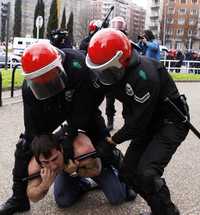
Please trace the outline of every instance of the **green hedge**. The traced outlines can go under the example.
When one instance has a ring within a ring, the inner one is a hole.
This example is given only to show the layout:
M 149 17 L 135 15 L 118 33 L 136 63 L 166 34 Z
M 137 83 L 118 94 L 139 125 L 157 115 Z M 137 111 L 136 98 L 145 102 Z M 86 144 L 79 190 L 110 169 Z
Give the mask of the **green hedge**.
M 170 73 L 175 81 L 200 81 L 200 74 L 186 74 L 174 73 Z M 10 88 L 11 84 L 12 73 L 10 69 L 6 70 L 4 69 L 0 69 L 0 70 L 2 73 L 2 78 L 3 82 L 2 85 L 3 89 L 7 89 Z M 15 75 L 15 87 L 21 87 L 23 80 L 24 79 L 20 69 L 17 69 Z

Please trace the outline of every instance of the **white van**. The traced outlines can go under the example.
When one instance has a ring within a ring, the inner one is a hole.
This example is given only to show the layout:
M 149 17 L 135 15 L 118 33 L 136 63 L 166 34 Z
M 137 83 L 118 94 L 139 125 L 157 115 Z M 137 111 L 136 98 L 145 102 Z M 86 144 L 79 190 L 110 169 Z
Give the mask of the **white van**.
M 40 41 L 44 41 L 51 42 L 47 39 L 40 39 L 25 37 L 14 37 L 13 44 L 13 54 L 15 55 L 19 55 L 21 56 L 25 48 L 26 48 L 30 45 L 36 42 Z

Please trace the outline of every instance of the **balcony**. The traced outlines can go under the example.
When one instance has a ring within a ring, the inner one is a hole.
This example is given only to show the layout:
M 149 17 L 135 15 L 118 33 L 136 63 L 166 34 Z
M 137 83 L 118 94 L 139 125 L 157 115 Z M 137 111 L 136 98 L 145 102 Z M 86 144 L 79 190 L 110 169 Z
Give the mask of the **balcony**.
M 159 17 L 159 13 L 157 12 L 153 12 L 155 13 L 151 13 L 150 18 L 150 19 L 154 19 Z
M 159 30 L 158 29 L 158 26 L 157 25 L 153 26 L 155 25 L 152 26 L 151 24 L 150 29 L 150 30 L 155 31 Z
M 154 2 L 153 4 L 152 2 L 151 9 L 155 9 L 160 7 L 160 2 Z

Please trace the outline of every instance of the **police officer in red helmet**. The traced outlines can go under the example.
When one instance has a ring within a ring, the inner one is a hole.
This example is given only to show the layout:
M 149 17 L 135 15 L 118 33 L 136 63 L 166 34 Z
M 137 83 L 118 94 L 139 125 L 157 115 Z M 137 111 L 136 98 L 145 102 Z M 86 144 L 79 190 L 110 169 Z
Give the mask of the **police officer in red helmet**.
M 22 64 L 24 76 L 34 95 L 38 100 L 46 99 L 55 95 L 64 90 L 66 86 L 67 82 L 67 75 L 62 64 L 62 58 L 60 54 L 57 49 L 47 43 L 45 44 L 38 43 L 28 48 L 27 49 L 22 57 Z
M 123 164 L 120 173 L 123 179 L 139 193 L 146 201 L 151 208 L 151 212 L 142 214 L 155 215 L 180 215 L 179 211 L 171 199 L 169 190 L 163 177 L 163 173 L 165 168 L 171 159 L 179 145 L 183 142 L 187 135 L 189 129 L 170 108 L 165 102 L 165 98 L 167 97 L 174 101 L 185 114 L 189 116 L 188 110 L 184 102 L 180 99 L 180 95 L 174 82 L 164 67 L 158 62 L 152 59 L 149 59 L 143 56 L 139 56 L 132 46 L 128 38 L 120 31 L 109 28 L 97 32 L 92 38 L 89 44 L 86 60 L 87 66 L 91 69 L 98 80 L 102 89 L 112 90 L 116 98 L 122 102 L 123 106 L 123 111 L 124 123 L 123 127 L 107 139 L 107 144 L 116 145 L 128 140 L 132 140 L 126 152 Z
M 85 54 L 87 51 L 88 45 L 90 41 L 90 40 L 94 34 L 98 31 L 102 23 L 102 21 L 100 20 L 91 20 L 88 25 L 88 36 L 83 39 L 80 44 L 79 49 L 83 51 L 84 51 Z

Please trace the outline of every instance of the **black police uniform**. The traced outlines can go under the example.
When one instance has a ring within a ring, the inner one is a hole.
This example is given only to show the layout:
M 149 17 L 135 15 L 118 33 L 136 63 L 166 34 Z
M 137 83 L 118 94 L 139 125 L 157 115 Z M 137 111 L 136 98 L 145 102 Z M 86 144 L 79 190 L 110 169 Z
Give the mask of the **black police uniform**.
M 105 112 L 107 116 L 108 122 L 107 121 L 107 126 L 108 130 L 112 130 L 113 128 L 114 119 L 115 113 L 116 112 L 114 102 L 115 104 L 115 98 L 112 92 L 108 92 L 110 93 L 106 94 L 106 110 Z M 87 54 L 87 51 L 89 43 L 92 37 L 96 32 L 92 34 L 90 34 L 85 38 L 82 40 L 80 45 L 79 48 L 81 50 L 85 53 L 83 54 Z
M 115 107 L 115 97 L 113 93 L 114 92 L 108 92 L 110 93 L 106 94 L 106 110 L 105 112 L 107 116 L 107 126 L 108 130 L 112 130 L 114 125 L 114 117 L 116 112 Z
M 27 183 L 20 180 L 28 175 L 27 171 L 29 162 L 32 156 L 32 153 L 30 147 L 32 139 L 36 134 L 49 133 L 53 132 L 58 126 L 66 120 L 73 130 L 79 129 L 88 130 L 97 138 L 102 137 L 101 135 L 107 136 L 105 123 L 98 108 L 99 105 L 103 99 L 103 96 L 96 96 L 93 92 L 92 88 L 93 86 L 90 82 L 90 72 L 85 65 L 84 56 L 75 50 L 69 49 L 63 49 L 65 56 L 63 65 L 67 75 L 67 86 L 66 90 L 50 98 L 43 100 L 37 100 L 28 86 L 26 80 L 23 84 L 22 91 L 24 111 L 24 118 L 25 132 L 21 135 L 16 147 L 15 156 L 15 162 L 13 172 L 13 196 L 4 204 L 0 208 L 0 215 L 7 215 L 12 214 L 17 211 L 18 212 L 28 210 L 30 207 L 26 194 Z
M 50 34 L 49 37 L 51 44 L 60 49 L 69 48 L 73 48 L 72 45 L 71 41 L 70 40 L 68 34 L 67 36 L 67 32 L 60 29 L 55 29 L 57 30 L 53 30 Z
M 124 180 L 138 192 L 147 202 L 151 208 L 153 215 L 174 215 L 180 214 L 170 199 L 170 194 L 167 186 L 162 176 L 165 168 L 171 159 L 177 148 L 186 137 L 189 129 L 184 122 L 182 122 L 164 101 L 166 97 L 171 98 L 185 114 L 189 114 L 187 108 L 182 101 L 176 86 L 171 77 L 163 66 L 154 60 L 139 55 L 133 51 L 133 56 L 128 67 L 125 72 L 124 78 L 120 82 L 113 86 L 112 91 L 115 92 L 115 97 L 123 103 L 123 116 L 125 120 L 124 126 L 112 136 L 112 140 L 118 144 L 131 139 L 133 139 L 125 154 L 123 166 L 121 170 L 121 174 Z
M 86 54 L 87 52 L 88 46 L 91 39 L 94 34 L 90 34 L 82 40 L 80 44 L 79 49 L 85 52 Z

